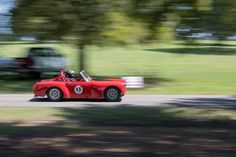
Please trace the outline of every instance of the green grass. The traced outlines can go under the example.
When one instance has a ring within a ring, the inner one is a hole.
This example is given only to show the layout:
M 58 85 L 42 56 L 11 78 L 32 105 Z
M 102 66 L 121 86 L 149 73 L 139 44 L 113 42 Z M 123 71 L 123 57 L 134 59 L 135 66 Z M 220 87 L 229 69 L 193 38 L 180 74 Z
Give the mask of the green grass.
M 164 43 L 160 43 L 148 45 L 116 46 L 109 46 L 105 47 L 91 46 L 86 49 L 88 70 L 92 75 L 99 76 L 119 76 L 139 75 L 144 76 L 146 81 L 145 88 L 138 90 L 129 90 L 128 93 L 165 94 L 236 94 L 236 84 L 235 80 L 236 76 L 235 70 L 236 64 L 236 42 L 223 42 L 223 46 L 208 45 L 212 42 L 206 41 L 199 45 L 187 45 L 180 42 Z M 32 46 L 32 44 L 19 44 L 1 44 L 0 47 L 1 51 L 0 56 L 10 57 L 23 55 L 27 47 Z M 77 49 L 71 45 L 60 43 L 55 43 L 51 44 L 36 44 L 39 45 L 44 45 L 56 47 L 59 51 L 69 58 L 73 58 L 69 64 L 70 67 L 76 68 Z M 9 88 L 6 86 L 5 90 L 1 90 L 0 93 L 30 92 L 31 88 L 27 88 L 33 84 L 25 81 L 12 81 L 11 85 L 19 84 L 19 88 L 26 85 L 25 89 L 21 90 L 17 90 L 17 88 Z M 10 80 L 0 81 L 0 85 L 4 86 Z
M 0 117 L 0 121 L 13 121 L 17 120 L 22 121 L 32 121 L 49 120 L 62 120 L 63 118 L 57 116 L 58 114 L 62 114 L 61 113 L 60 109 L 54 108 L 1 108 L 0 111 L 1 112 Z
M 118 108 L 114 107 L 96 107 L 74 108 L 13 108 L 0 108 L 0 122 L 9 121 L 56 121 L 75 122 L 79 124 L 79 122 L 88 121 L 99 122 L 103 123 L 108 122 L 112 123 L 118 121 L 126 122 L 143 123 L 141 122 L 147 123 L 151 121 L 156 123 L 160 120 L 175 120 L 177 119 L 192 120 L 196 121 L 201 120 L 209 120 L 207 119 L 216 120 L 236 120 L 236 110 L 225 107 L 220 108 L 216 106 L 208 107 L 207 106 L 202 108 L 194 107 L 121 107 Z

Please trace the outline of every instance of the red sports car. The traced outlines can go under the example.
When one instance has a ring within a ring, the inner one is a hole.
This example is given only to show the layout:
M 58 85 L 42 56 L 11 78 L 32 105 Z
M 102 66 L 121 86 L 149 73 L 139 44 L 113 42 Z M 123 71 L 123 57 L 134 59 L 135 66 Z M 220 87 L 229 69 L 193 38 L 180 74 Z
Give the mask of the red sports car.
M 80 72 L 80 76 L 75 76 L 75 73 L 71 70 L 64 70 L 64 69 L 60 71 L 60 75 L 53 79 L 43 80 L 39 82 L 36 83 L 33 87 L 33 92 L 35 95 L 35 97 L 42 96 L 42 97 L 47 96 L 50 101 L 59 101 L 63 99 L 105 99 L 112 102 L 120 101 L 121 96 L 124 96 L 126 91 L 126 84 L 125 80 L 121 79 L 112 79 L 96 80 L 89 76 L 86 72 L 87 71 L 82 71 Z

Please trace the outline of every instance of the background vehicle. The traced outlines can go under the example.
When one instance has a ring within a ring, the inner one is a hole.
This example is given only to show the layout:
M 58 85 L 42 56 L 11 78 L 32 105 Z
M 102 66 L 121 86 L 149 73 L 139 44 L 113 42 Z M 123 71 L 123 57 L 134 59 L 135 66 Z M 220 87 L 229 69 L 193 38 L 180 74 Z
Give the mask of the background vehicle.
M 0 58 L 0 72 L 12 72 L 19 68 L 19 65 L 17 63 L 15 58 Z
M 0 71 L 5 72 L 13 72 L 21 74 L 29 74 L 34 76 L 35 77 L 39 77 L 44 73 L 54 73 L 59 71 L 60 69 L 65 68 L 66 64 L 66 59 L 60 54 L 50 47 L 30 47 L 28 51 L 26 56 L 21 58 L 0 58 Z
M 65 68 L 66 64 L 66 59 L 64 58 L 52 48 L 50 47 L 34 47 L 30 48 L 28 53 L 26 57 L 22 58 L 17 58 L 16 61 L 19 66 L 18 71 L 18 72 L 23 73 L 33 74 L 34 76 L 39 77 L 41 74 L 45 73 L 56 72 L 63 68 Z

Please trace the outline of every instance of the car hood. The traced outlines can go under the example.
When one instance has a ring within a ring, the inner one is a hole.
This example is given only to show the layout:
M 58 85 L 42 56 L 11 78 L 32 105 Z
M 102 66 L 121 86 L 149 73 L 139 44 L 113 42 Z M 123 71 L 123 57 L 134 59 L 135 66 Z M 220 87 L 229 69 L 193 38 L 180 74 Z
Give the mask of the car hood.
M 108 78 L 104 79 L 98 79 L 92 80 L 98 82 L 103 81 L 107 81 L 108 82 L 110 81 L 123 83 L 127 82 L 123 79 L 115 78 Z
M 54 81 L 54 79 L 45 79 L 43 80 L 39 81 L 41 82 L 47 82 Z
M 106 78 L 108 79 L 104 79 L 104 81 L 112 81 L 123 82 L 124 84 L 125 80 L 124 79 L 112 78 Z

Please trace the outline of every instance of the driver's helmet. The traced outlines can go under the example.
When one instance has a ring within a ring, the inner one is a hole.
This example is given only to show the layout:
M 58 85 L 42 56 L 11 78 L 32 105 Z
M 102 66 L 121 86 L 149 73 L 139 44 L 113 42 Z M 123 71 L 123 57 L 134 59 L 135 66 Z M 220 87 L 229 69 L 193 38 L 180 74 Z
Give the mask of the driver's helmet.
M 67 70 L 66 72 L 65 70 L 66 77 L 69 78 L 75 78 L 76 76 L 74 71 L 72 70 Z

